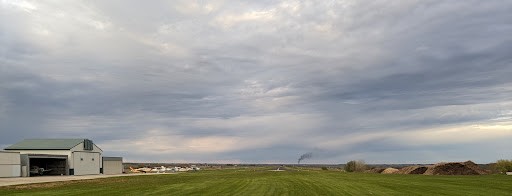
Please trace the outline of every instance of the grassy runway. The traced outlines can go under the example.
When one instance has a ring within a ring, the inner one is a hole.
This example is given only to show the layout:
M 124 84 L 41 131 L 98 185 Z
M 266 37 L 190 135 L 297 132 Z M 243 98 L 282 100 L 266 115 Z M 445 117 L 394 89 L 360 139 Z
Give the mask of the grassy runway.
M 243 169 L 239 170 L 225 170 L 192 172 L 173 175 L 132 176 L 69 182 L 49 183 L 33 185 L 24 185 L 0 188 L 0 195 L 86 195 L 90 196 L 103 195 L 309 195 L 452 195 L 512 195 L 512 176 L 496 175 L 472 176 L 435 176 L 413 175 L 390 175 L 376 174 L 344 173 L 337 171 L 291 171 L 275 172 L 264 170 Z

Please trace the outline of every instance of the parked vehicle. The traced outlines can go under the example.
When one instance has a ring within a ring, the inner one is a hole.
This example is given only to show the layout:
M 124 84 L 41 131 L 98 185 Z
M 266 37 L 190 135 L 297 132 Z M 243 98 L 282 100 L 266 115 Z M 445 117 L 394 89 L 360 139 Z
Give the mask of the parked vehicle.
M 49 172 L 53 170 L 51 169 L 46 170 L 45 168 L 41 168 L 38 166 L 32 166 L 30 170 L 30 174 L 33 175 L 40 175 L 40 176 L 44 175 L 44 174 Z

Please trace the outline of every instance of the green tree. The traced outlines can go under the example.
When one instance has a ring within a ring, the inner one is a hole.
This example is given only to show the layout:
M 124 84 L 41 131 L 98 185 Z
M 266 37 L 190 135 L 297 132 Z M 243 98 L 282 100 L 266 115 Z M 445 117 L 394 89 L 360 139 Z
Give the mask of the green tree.
M 364 161 L 360 160 L 357 161 L 353 160 L 348 162 L 345 165 L 345 171 L 350 172 L 361 172 L 365 170 L 366 170 L 366 165 Z
M 498 160 L 495 165 L 495 170 L 501 172 L 512 172 L 512 160 L 508 160 L 500 159 L 502 160 Z

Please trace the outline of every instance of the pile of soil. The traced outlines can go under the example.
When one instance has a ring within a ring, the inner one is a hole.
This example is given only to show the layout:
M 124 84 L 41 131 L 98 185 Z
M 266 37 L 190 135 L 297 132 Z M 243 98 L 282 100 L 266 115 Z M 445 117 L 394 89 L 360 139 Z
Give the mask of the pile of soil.
M 394 174 L 398 172 L 399 170 L 395 168 L 387 168 L 385 169 L 380 173 L 385 174 Z
M 382 168 L 372 168 L 374 169 L 366 170 L 365 173 L 380 173 L 386 169 Z
M 423 174 L 427 171 L 428 167 L 424 166 L 408 166 L 410 167 L 406 167 L 399 169 L 401 170 L 396 173 L 400 174 Z
M 490 174 L 491 172 L 491 171 L 483 169 L 479 166 L 473 162 L 471 161 L 468 161 L 464 162 L 465 165 L 474 170 L 481 175 Z
M 426 175 L 477 175 L 488 174 L 489 172 L 480 168 L 480 167 L 473 162 L 471 161 L 467 161 L 465 162 L 457 162 L 439 163 L 429 167 L 424 173 Z

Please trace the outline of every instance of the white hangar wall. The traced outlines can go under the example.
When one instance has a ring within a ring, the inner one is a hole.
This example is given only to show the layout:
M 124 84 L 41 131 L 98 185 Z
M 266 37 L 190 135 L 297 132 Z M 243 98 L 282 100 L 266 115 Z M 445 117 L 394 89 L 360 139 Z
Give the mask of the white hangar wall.
M 0 177 L 20 177 L 21 175 L 21 170 L 20 153 L 16 152 L 12 152 L 0 151 Z

